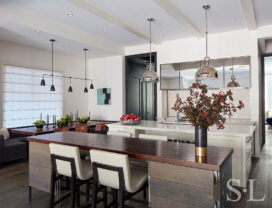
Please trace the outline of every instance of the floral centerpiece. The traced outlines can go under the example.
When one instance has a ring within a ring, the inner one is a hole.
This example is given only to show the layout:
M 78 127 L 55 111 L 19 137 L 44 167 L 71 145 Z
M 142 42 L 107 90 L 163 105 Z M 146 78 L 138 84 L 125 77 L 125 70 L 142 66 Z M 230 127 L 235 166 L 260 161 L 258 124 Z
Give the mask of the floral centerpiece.
M 202 85 L 197 83 L 193 83 L 189 89 L 191 94 L 184 100 L 177 98 L 176 102 L 173 108 L 174 110 L 184 114 L 195 128 L 195 136 L 196 156 L 205 156 L 207 149 L 207 129 L 211 126 L 216 125 L 218 129 L 224 129 L 224 124 L 227 118 L 232 116 L 239 108 L 239 110 L 244 107 L 244 103 L 241 101 L 239 101 L 239 105 L 233 105 L 233 99 L 231 89 L 226 92 L 221 91 L 217 94 L 207 95 L 208 90 L 206 85 Z
M 85 124 L 91 119 L 87 116 L 82 116 L 83 117 L 80 117 L 76 120 L 81 124 Z
M 47 123 L 46 122 L 42 120 L 38 120 L 33 123 L 36 127 L 38 130 L 42 130 L 43 126 Z

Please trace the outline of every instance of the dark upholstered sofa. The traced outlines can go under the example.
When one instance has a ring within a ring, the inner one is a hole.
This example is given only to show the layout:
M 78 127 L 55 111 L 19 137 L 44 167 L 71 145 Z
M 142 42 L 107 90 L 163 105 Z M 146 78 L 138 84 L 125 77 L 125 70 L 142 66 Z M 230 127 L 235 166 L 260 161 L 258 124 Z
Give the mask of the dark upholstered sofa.
M 17 135 L 13 134 L 10 132 L 10 137 L 8 140 L 4 140 L 4 138 L 1 134 L 0 137 L 0 166 L 4 163 L 16 160 L 23 159 L 27 159 L 28 157 L 28 143 L 26 139 L 26 137 L 22 137 L 21 135 Z

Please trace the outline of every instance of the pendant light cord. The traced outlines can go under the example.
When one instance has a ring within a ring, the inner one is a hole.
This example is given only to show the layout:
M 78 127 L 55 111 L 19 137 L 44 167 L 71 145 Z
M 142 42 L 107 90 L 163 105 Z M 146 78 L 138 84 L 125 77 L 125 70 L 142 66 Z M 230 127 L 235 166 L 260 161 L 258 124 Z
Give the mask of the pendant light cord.
M 153 20 L 148 21 L 150 22 L 150 27 L 149 28 L 150 32 L 149 30 L 150 35 L 149 39 L 150 45 L 150 60 L 149 67 L 149 71 L 152 71 L 152 67 L 151 58 L 151 42 L 152 44 L 151 35 L 151 21 Z
M 205 37 L 206 35 L 206 59 L 208 56 L 208 23 L 207 12 L 208 8 L 205 8 L 205 12 L 206 26 Z
M 85 53 L 85 88 L 86 86 L 86 53 L 87 49 L 84 49 Z
M 51 40 L 52 46 L 52 86 L 53 84 L 53 78 L 54 74 L 53 73 L 53 56 L 54 58 L 53 53 L 53 48 L 54 40 Z

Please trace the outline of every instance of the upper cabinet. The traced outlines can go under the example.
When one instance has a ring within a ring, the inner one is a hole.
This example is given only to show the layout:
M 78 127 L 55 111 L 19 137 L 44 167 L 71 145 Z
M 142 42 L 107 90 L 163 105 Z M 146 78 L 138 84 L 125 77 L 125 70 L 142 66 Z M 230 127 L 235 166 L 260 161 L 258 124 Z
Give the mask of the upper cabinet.
M 235 81 L 239 83 L 241 87 L 250 87 L 250 56 L 244 57 L 238 57 L 218 59 L 212 59 L 209 64 L 216 69 L 218 73 L 218 79 L 214 80 L 202 80 L 201 83 L 207 85 L 211 89 L 217 89 L 226 87 L 231 80 L 232 74 L 236 79 Z M 192 62 L 185 62 L 169 64 L 161 64 L 160 69 L 160 86 L 162 90 L 167 89 L 167 90 L 174 89 L 188 89 L 192 84 L 192 83 L 196 82 L 195 75 L 198 69 L 204 64 L 203 61 L 196 61 Z

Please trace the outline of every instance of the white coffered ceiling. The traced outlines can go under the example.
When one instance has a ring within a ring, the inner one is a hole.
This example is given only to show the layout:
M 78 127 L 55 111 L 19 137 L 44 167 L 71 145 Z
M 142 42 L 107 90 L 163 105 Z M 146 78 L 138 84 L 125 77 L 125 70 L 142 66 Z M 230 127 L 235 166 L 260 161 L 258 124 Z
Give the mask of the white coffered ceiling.
M 272 0 L 195 0 L 191 1 L 185 0 L 0 0 L 0 40 L 23 44 L 46 49 L 50 48 L 49 39 L 53 38 L 57 40 L 56 50 L 68 53 L 81 55 L 82 48 L 86 47 L 90 49 L 90 57 L 99 57 L 112 55 L 123 54 L 125 47 L 147 43 L 149 34 L 149 28 L 146 17 L 154 17 L 155 21 L 152 26 L 153 42 L 159 44 L 164 41 L 190 37 L 192 36 L 199 37 L 203 36 L 205 23 L 204 18 L 203 4 L 210 4 L 211 8 L 208 14 L 209 18 L 209 29 L 210 33 L 216 33 L 246 28 L 253 29 L 259 26 L 272 24 Z M 41 32 L 34 32 L 37 30 Z

